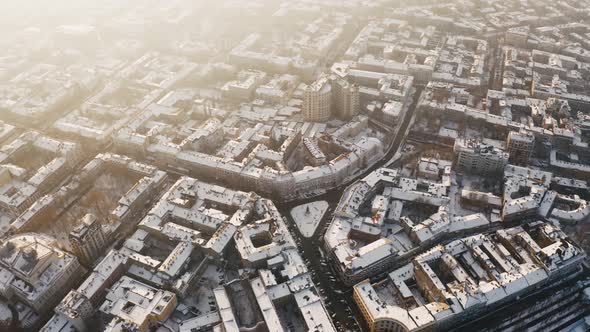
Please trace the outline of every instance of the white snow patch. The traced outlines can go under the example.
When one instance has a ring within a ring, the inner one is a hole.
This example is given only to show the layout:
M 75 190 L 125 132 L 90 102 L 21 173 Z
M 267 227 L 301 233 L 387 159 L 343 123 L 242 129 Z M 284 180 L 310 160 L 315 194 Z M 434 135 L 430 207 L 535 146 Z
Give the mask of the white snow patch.
M 328 208 L 329 204 L 325 201 L 317 201 L 301 205 L 300 205 L 292 209 L 290 213 L 302 235 L 307 238 L 313 236 L 317 227 L 322 219 Z
M 7 322 L 11 321 L 12 317 L 12 313 L 7 304 L 3 302 L 0 302 L 0 322 Z

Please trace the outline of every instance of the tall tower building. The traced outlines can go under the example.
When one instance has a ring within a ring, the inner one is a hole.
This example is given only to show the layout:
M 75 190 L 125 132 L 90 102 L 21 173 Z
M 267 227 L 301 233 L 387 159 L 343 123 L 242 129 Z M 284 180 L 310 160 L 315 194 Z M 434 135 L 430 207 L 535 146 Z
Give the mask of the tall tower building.
M 507 138 L 507 150 L 510 156 L 509 160 L 511 164 L 521 165 L 525 166 L 528 165 L 529 159 L 533 153 L 534 145 L 534 136 L 531 132 L 525 131 L 516 132 L 511 130 Z
M 331 116 L 331 109 L 332 87 L 328 76 L 324 75 L 313 83 L 309 85 L 305 88 L 303 99 L 303 106 L 302 108 L 304 120 L 311 122 L 325 122 L 329 120 Z
M 360 94 L 358 85 L 352 84 L 345 80 L 340 78 L 337 78 L 332 81 L 332 104 L 337 116 L 343 119 L 349 119 L 359 114 L 360 110 Z
M 86 214 L 82 219 L 82 223 L 69 234 L 69 241 L 75 254 L 84 262 L 90 266 L 101 255 L 107 244 L 107 240 L 100 224 L 100 223 L 94 215 L 90 214 Z

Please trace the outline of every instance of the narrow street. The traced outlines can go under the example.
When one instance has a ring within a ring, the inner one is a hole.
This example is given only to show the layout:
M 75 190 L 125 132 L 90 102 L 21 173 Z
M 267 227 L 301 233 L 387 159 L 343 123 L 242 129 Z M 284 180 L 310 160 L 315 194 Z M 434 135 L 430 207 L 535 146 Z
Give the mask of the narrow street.
M 402 123 L 391 144 L 387 153 L 375 164 L 359 174 L 356 178 L 336 189 L 331 190 L 319 196 L 276 205 L 287 220 L 291 232 L 295 237 L 307 265 L 312 274 L 313 279 L 319 289 L 321 295 L 324 299 L 327 306 L 338 329 L 345 331 L 360 331 L 363 320 L 352 298 L 352 288 L 342 284 L 332 270 L 326 259 L 326 255 L 323 251 L 323 236 L 333 216 L 334 211 L 340 199 L 342 192 L 346 187 L 377 169 L 382 167 L 391 160 L 403 145 L 420 96 L 424 87 L 418 87 L 413 97 L 413 101 L 403 118 Z M 326 200 L 329 204 L 329 208 L 317 228 L 315 235 L 310 238 L 306 238 L 301 235 L 290 215 L 290 211 L 293 207 L 318 200 Z

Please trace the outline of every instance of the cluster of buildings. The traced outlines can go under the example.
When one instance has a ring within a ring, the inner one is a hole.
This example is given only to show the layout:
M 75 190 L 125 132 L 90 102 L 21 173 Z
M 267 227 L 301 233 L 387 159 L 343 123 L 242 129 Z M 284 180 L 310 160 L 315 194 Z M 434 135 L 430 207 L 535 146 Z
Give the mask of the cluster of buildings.
M 435 26 L 446 31 L 472 35 L 480 35 L 493 38 L 503 35 L 508 30 L 524 26 L 535 26 L 554 25 L 566 22 L 571 22 L 571 18 L 585 18 L 586 12 L 577 10 L 587 3 L 583 0 L 579 1 L 561 2 L 542 1 L 532 4 L 512 0 L 501 2 L 489 2 L 480 6 L 468 1 L 457 1 L 450 3 L 440 3 L 420 4 L 403 8 L 390 8 L 389 12 L 392 17 L 406 20 L 414 24 L 426 24 Z M 461 19 L 454 13 L 462 13 Z
M 34 203 L 50 191 L 63 180 L 70 175 L 82 158 L 83 154 L 79 145 L 71 142 L 58 140 L 35 131 L 27 131 L 0 148 L 0 180 L 1 186 L 0 193 L 0 209 L 3 215 L 1 232 L 6 233 L 9 229 L 8 225 Z
M 523 310 L 492 323 L 517 330 L 526 324 L 543 328 L 579 324 L 589 313 L 581 294 L 588 289 L 587 235 L 590 215 L 590 85 L 590 46 L 589 1 L 504 1 L 394 4 L 383 0 L 201 1 L 176 0 L 167 2 L 106 3 L 87 10 L 89 24 L 54 24 L 72 20 L 57 7 L 55 20 L 42 27 L 16 8 L 4 26 L 10 38 L 0 40 L 5 56 L 0 58 L 0 300 L 0 325 L 48 332 L 83 331 L 326 331 L 367 329 L 371 331 L 430 331 L 470 325 L 493 311 L 504 312 L 517 300 Z M 281 213 L 285 203 L 305 202 L 324 193 L 328 222 L 318 221 L 323 235 L 302 239 Z M 575 294 L 577 303 L 560 313 L 552 309 Z M 521 300 L 530 292 L 541 300 L 533 306 Z M 332 195 L 343 188 L 338 203 Z M 543 325 L 541 314 L 553 323 Z
M 435 243 L 451 236 L 489 228 L 498 222 L 497 218 L 492 219 L 481 213 L 457 215 L 449 197 L 452 184 L 451 163 L 443 161 L 434 162 L 424 158 L 419 165 L 420 172 L 418 177 L 405 177 L 397 170 L 381 168 L 346 189 L 334 213 L 334 217 L 324 236 L 324 248 L 329 253 L 334 268 L 343 282 L 347 284 L 354 284 L 366 278 L 382 273 Z
M 100 76 L 95 67 L 74 65 L 64 68 L 56 65 L 45 63 L 39 63 L 31 68 L 18 74 L 0 87 L 0 108 L 3 120 L 8 120 L 27 126 L 33 126 L 44 125 L 46 121 L 52 121 L 60 117 L 68 104 L 91 93 L 100 83 Z
M 12 316 L 12 324 L 31 330 L 57 331 L 120 330 L 147 331 L 165 324 L 177 331 L 295 330 L 332 331 L 337 330 L 294 239 L 274 203 L 250 191 L 284 200 L 292 200 L 341 186 L 385 154 L 382 131 L 376 131 L 363 111 L 358 84 L 346 78 L 330 74 L 326 114 L 305 116 L 306 87 L 318 78 L 318 68 L 337 58 L 339 48 L 354 34 L 356 1 L 320 4 L 286 3 L 267 6 L 261 2 L 201 4 L 174 1 L 168 4 L 107 4 L 91 13 L 105 18 L 102 24 L 64 24 L 51 29 L 29 28 L 14 35 L 20 42 L 8 46 L 8 56 L 0 59 L 0 76 L 6 82 L 0 89 L 0 182 L 2 295 L 16 314 L 2 306 L 2 316 Z M 208 35 L 192 32 L 172 38 L 158 30 L 198 30 L 219 22 L 233 22 Z M 243 21 L 264 24 L 282 24 L 281 28 L 243 34 Z M 185 176 L 194 175 L 219 183 L 232 184 L 232 190 Z M 208 62 L 217 54 L 230 55 L 220 62 Z M 42 63 L 33 54 L 51 51 Z M 148 45 L 161 45 L 156 52 Z
M 449 4 L 418 5 L 404 10 L 393 10 L 387 19 L 371 20 L 351 44 L 344 56 L 344 61 L 333 66 L 332 72 L 393 74 L 410 76 L 421 92 L 416 105 L 416 120 L 408 135 L 409 153 L 401 154 L 401 168 L 381 169 L 356 182 L 345 190 L 324 236 L 324 246 L 333 270 L 345 284 L 354 284 L 354 298 L 370 331 L 403 331 L 448 329 L 468 322 L 492 309 L 508 308 L 513 300 L 523 294 L 561 283 L 564 276 L 576 277 L 585 268 L 584 239 L 578 235 L 588 218 L 588 173 L 587 88 L 586 23 L 568 23 L 567 16 L 575 14 L 571 4 L 541 4 L 526 8 L 527 15 L 515 15 L 522 3 L 490 3 L 486 6 L 476 6 L 460 1 Z M 505 326 L 533 320 L 533 311 L 525 308 L 521 313 L 505 320 Z M 383 103 L 380 112 L 383 119 L 400 111 L 394 100 Z M 469 13 L 461 21 L 451 16 L 451 12 Z M 546 311 L 555 325 L 561 319 Z M 558 304 L 559 300 L 545 297 L 547 303 Z M 584 311 L 575 309 L 576 315 L 584 317 Z M 557 252 L 557 263 L 548 257 Z M 587 16 L 577 11 L 576 17 Z M 571 260 L 571 266 L 561 259 Z
M 354 286 L 354 299 L 372 331 L 404 331 L 445 329 L 474 318 L 556 280 L 571 277 L 580 271 L 581 264 L 585 257 L 584 251 L 574 245 L 560 229 L 544 222 L 536 222 L 529 225 L 503 229 L 491 234 L 480 234 L 457 239 L 445 245 L 439 245 L 412 258 L 411 262 L 389 273 L 383 281 L 371 283 L 368 279 Z
M 319 191 L 340 186 L 348 178 L 376 161 L 385 152 L 382 141 L 376 137 L 367 137 L 371 130 L 367 116 L 359 115 L 351 119 L 346 125 L 336 129 L 328 129 L 324 124 L 296 121 L 287 115 L 279 123 L 276 116 L 258 120 L 251 116 L 259 116 L 258 109 L 244 110 L 221 119 L 206 117 L 217 111 L 195 103 L 190 99 L 194 97 L 189 91 L 173 91 L 151 105 L 114 135 L 114 145 L 118 151 L 145 159 L 162 168 L 184 174 L 198 174 L 202 177 L 223 181 L 227 184 L 239 184 L 240 188 L 274 196 L 281 200 L 290 200 Z
M 135 61 L 129 64 L 114 74 L 114 80 L 107 80 L 95 94 L 82 103 L 79 108 L 62 117 L 53 124 L 53 129 L 61 135 L 87 141 L 97 146 L 106 145 L 111 139 L 111 135 L 138 113 L 164 94 L 169 88 L 186 78 L 196 69 L 196 64 L 192 63 L 181 57 L 163 55 L 156 53 L 147 53 Z
M 574 223 L 584 221 L 590 214 L 590 208 L 587 201 L 579 196 L 583 191 L 573 194 L 586 186 L 587 182 L 582 180 L 553 176 L 552 172 L 547 172 L 510 165 L 504 170 L 504 184 L 502 217 L 504 221 L 523 220 L 534 218 L 543 218 L 568 223 Z
M 490 153 L 472 152 L 465 154 L 466 139 L 480 146 L 477 151 L 488 151 L 499 149 L 508 153 L 508 161 L 512 164 L 526 166 L 533 162 L 532 157 L 547 159 L 552 170 L 564 175 L 568 172 L 573 172 L 578 177 L 587 179 L 588 167 L 587 151 L 588 139 L 585 125 L 586 117 L 584 112 L 573 107 L 576 102 L 556 97 L 548 97 L 541 99 L 530 97 L 528 93 L 516 94 L 505 89 L 502 91 L 488 90 L 486 98 L 477 95 L 470 91 L 447 83 L 429 82 L 421 97 L 417 111 L 425 118 L 412 129 L 417 137 L 419 134 L 424 142 L 438 141 L 438 144 L 454 146 L 457 153 L 461 152 L 462 159 L 475 154 L 480 154 L 481 170 L 486 169 L 484 159 L 490 158 Z M 505 158 L 496 153 L 493 158 L 498 160 Z
M 287 74 L 294 73 L 306 79 L 313 78 L 318 67 L 324 62 L 334 57 L 333 51 L 352 28 L 354 18 L 351 14 L 340 11 L 328 11 L 320 10 L 320 7 L 313 7 L 300 4 L 293 7 L 288 6 L 282 7 L 273 14 L 268 27 L 265 31 L 250 34 L 229 52 L 230 63 L 243 67 L 253 67 L 277 74 Z
M 318 331 L 335 331 L 335 328 L 283 218 L 272 202 L 253 193 L 236 191 L 183 176 L 168 190 L 143 219 L 134 233 L 126 239 L 121 248 L 110 250 L 79 287 L 69 292 L 55 309 L 55 314 L 44 327 L 43 331 L 64 331 L 74 327 L 77 331 L 93 330 L 94 321 L 108 331 L 129 330 L 146 331 L 164 322 L 180 331 L 220 330 L 225 331 L 236 331 L 243 328 L 250 328 L 277 331 L 293 328 Z M 196 315 L 183 315 L 183 303 L 212 265 L 221 268 L 220 262 L 226 262 L 224 269 L 235 272 L 235 279 L 211 285 L 199 283 L 200 287 L 209 287 L 210 305 Z
M 457 35 L 444 35 L 444 32 L 437 30 L 437 26 L 425 24 L 424 26 L 412 24 L 408 21 L 392 18 L 380 20 L 373 20 L 361 31 L 345 53 L 344 59 L 351 62 L 355 69 L 373 72 L 410 75 L 418 82 L 426 82 L 433 80 L 456 83 L 472 87 L 478 87 L 484 85 L 484 65 L 488 50 L 487 41 L 473 37 Z
M 129 157 L 112 154 L 99 154 L 84 166 L 72 177 L 68 183 L 57 190 L 39 198 L 10 224 L 10 233 L 20 233 L 46 227 L 48 223 L 52 223 L 56 218 L 62 222 L 59 226 L 59 233 L 72 231 L 69 237 L 77 238 L 82 236 L 76 226 L 88 224 L 87 218 L 93 219 L 99 217 L 101 226 L 96 226 L 108 235 L 111 241 L 125 235 L 125 231 L 135 226 L 137 217 L 145 207 L 165 186 L 168 175 L 152 166 L 136 162 Z M 123 188 L 123 183 L 109 184 L 123 190 L 123 195 L 119 197 L 107 197 L 116 193 L 106 190 L 107 194 L 100 191 L 94 191 L 99 183 L 102 175 L 111 173 L 132 178 L 138 178 L 137 182 L 131 183 L 130 188 Z M 62 241 L 65 247 L 69 246 L 68 241 Z M 93 242 L 84 242 L 82 237 L 83 244 L 89 245 Z M 88 218 L 88 213 L 95 214 Z M 97 257 L 94 253 L 89 257 Z

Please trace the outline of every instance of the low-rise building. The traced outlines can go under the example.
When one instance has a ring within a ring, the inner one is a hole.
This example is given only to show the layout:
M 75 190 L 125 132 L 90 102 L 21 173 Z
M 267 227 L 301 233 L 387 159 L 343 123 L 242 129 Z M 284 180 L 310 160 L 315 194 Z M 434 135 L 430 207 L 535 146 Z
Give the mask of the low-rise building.
M 170 292 L 157 289 L 125 276 L 123 276 L 109 291 L 104 302 L 100 307 L 100 311 L 105 323 L 104 331 L 136 330 L 147 332 L 152 328 L 165 321 L 175 308 L 177 303 L 176 295 Z
M 59 249 L 56 240 L 46 235 L 31 233 L 24 233 L 7 238 L 0 247 L 0 292 L 5 298 L 24 303 L 40 315 L 47 314 L 73 286 L 78 282 L 82 275 L 83 269 L 75 256 Z

